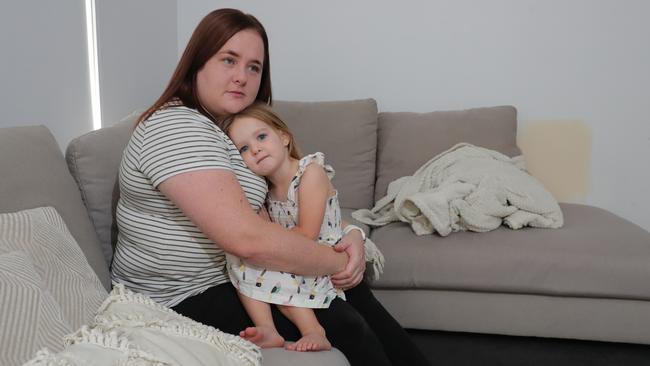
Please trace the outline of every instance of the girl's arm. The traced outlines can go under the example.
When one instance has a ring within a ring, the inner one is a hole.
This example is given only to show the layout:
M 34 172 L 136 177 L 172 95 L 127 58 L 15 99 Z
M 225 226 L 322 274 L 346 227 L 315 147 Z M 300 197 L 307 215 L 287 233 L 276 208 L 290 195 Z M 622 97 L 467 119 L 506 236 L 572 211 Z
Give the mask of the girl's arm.
M 329 248 L 260 218 L 251 208 L 238 181 L 232 172 L 219 169 L 208 169 L 182 173 L 167 179 L 157 187 L 188 216 L 209 239 L 216 243 L 225 251 L 241 258 L 251 264 L 275 270 L 307 275 L 324 275 L 343 271 L 348 261 L 348 254 L 337 252 Z
M 302 177 L 298 190 L 299 200 L 299 219 L 297 225 L 292 229 L 312 239 L 316 239 L 319 235 L 326 207 L 326 203 L 333 192 L 333 188 L 324 169 L 316 164 L 309 164 Z M 344 289 L 352 288 L 362 281 L 365 268 L 364 239 L 358 231 L 354 230 L 343 237 L 340 243 L 335 246 L 336 251 L 348 253 L 349 260 L 345 270 L 333 274 L 330 278 L 336 287 Z M 342 220 L 341 226 L 345 227 L 349 224 Z
M 306 167 L 299 184 L 298 191 L 298 221 L 296 225 L 292 230 L 300 233 L 315 241 L 319 236 L 326 208 L 326 204 L 332 191 L 329 179 L 324 169 L 320 166 L 316 164 L 311 164 Z

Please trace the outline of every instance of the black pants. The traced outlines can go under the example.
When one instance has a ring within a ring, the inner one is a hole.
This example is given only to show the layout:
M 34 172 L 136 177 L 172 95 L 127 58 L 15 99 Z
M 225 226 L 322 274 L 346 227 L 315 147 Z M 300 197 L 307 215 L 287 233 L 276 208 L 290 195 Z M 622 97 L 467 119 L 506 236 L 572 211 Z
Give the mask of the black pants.
M 429 363 L 411 340 L 409 336 L 375 298 L 366 283 L 363 282 L 353 289 L 346 291 L 347 302 L 338 298 L 333 301 L 328 309 L 315 309 L 315 313 L 320 323 L 325 329 L 329 341 L 347 357 L 352 366 L 361 365 L 428 365 Z M 253 325 L 240 302 L 235 289 L 231 284 L 227 283 L 210 288 L 203 293 L 187 299 L 173 308 L 177 312 L 195 320 L 212 326 L 228 333 L 237 334 L 246 327 Z M 286 340 L 294 341 L 300 338 L 299 330 L 280 313 L 276 306 L 271 306 L 275 325 L 279 332 Z

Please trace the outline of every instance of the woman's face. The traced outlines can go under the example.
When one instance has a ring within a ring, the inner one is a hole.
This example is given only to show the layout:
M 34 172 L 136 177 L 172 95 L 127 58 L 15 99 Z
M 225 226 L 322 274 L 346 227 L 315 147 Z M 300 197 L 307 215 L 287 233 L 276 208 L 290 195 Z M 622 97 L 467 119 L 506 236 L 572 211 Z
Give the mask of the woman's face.
M 216 54 L 211 57 L 197 74 L 197 89 L 200 103 L 214 116 L 230 114 L 239 112 L 254 102 L 259 90 L 264 62 L 264 45 L 262 39 L 256 31 L 248 29 L 239 32 L 232 36 Z

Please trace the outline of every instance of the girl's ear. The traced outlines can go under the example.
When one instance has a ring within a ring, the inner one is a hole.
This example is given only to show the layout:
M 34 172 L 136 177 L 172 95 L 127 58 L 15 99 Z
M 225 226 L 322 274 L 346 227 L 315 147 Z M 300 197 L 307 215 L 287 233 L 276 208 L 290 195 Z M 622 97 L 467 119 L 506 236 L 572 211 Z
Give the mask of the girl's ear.
M 285 147 L 289 146 L 290 140 L 291 140 L 289 136 L 285 133 L 281 131 L 280 133 L 281 139 L 282 142 Z

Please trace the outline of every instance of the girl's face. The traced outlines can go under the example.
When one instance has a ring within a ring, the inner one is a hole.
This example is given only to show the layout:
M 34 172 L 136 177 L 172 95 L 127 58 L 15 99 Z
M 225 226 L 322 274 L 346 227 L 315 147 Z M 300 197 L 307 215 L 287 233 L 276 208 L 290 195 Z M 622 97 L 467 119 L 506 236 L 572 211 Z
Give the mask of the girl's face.
M 209 59 L 197 74 L 197 87 L 198 97 L 202 105 L 215 117 L 239 112 L 254 102 L 259 90 L 263 68 L 264 58 L 264 47 L 263 40 L 256 31 L 248 29 L 239 32 L 232 36 L 217 53 Z
M 288 135 L 255 118 L 249 117 L 237 117 L 229 129 L 230 138 L 238 149 L 244 161 L 250 170 L 256 174 L 262 176 L 269 176 L 278 169 L 281 165 L 289 160 L 289 152 L 287 147 L 290 139 Z

